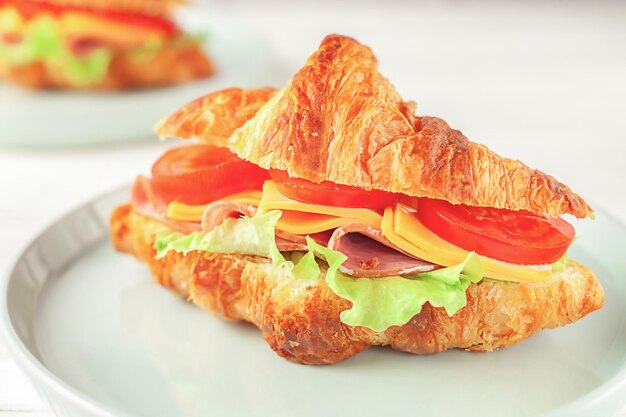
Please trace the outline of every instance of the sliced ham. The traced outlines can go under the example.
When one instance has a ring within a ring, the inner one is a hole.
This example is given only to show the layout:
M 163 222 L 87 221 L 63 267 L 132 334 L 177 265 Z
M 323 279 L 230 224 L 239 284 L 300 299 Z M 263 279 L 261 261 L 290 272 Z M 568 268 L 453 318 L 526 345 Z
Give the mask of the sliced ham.
M 312 238 L 315 242 L 326 247 L 333 232 L 333 230 L 324 231 L 307 235 L 303 235 L 295 234 L 281 230 L 276 229 L 275 233 L 279 237 L 291 242 L 303 244 L 306 248 L 306 237 L 308 236 Z
M 249 204 L 243 204 L 230 201 L 216 201 L 207 205 L 203 213 L 201 224 L 203 232 L 209 232 L 229 218 L 239 218 L 243 216 L 250 217 L 254 216 L 257 210 L 256 206 Z
M 339 267 L 340 272 L 357 277 L 380 277 L 396 275 L 403 275 L 424 272 L 434 270 L 437 266 L 421 259 L 415 258 L 403 252 L 386 238 L 380 230 L 364 224 L 352 223 L 335 229 L 328 243 L 329 248 L 342 253 L 347 256 L 347 260 Z
M 308 251 L 308 247 L 306 243 L 295 242 L 288 240 L 276 235 L 275 239 L 277 247 L 280 252 L 304 251 Z
M 306 242 L 306 235 L 300 235 L 291 233 L 276 229 L 275 231 L 276 235 L 276 241 L 278 249 L 282 252 L 297 251 L 308 251 L 308 246 Z M 327 246 L 330 237 L 332 233 L 332 229 L 328 231 L 325 231 L 308 235 L 310 237 L 317 243 L 324 246 Z
M 167 204 L 156 196 L 153 191 L 150 179 L 140 175 L 135 181 L 132 188 L 131 201 L 132 206 L 135 211 L 143 215 L 159 222 L 181 233 L 186 234 L 192 233 L 196 231 L 201 231 L 201 226 L 200 222 L 179 221 L 168 219 L 167 214 Z

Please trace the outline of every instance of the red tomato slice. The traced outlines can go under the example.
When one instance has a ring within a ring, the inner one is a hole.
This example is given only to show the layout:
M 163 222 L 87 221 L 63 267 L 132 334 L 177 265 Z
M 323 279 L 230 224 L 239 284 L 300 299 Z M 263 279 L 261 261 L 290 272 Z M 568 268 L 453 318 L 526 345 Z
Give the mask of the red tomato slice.
M 429 199 L 418 200 L 417 217 L 426 227 L 445 240 L 468 251 L 473 251 L 485 256 L 510 263 L 536 265 L 550 264 L 560 259 L 568 249 L 575 235 L 573 226 L 561 218 L 552 218 L 525 211 L 517 211 L 501 209 L 455 205 L 443 200 Z
M 391 206 L 397 202 L 400 197 L 398 194 L 377 190 L 366 190 L 356 187 L 337 184 L 327 181 L 320 183 L 316 183 L 300 178 L 290 177 L 286 171 L 276 170 L 271 169 L 270 174 L 272 179 L 281 193 L 285 196 L 294 200 L 311 204 L 315 204 L 340 207 L 357 208 L 382 209 Z
M 167 151 L 155 162 L 152 168 L 152 182 L 155 193 L 168 203 L 172 201 L 178 201 L 186 204 L 195 205 L 206 204 L 235 193 L 250 190 L 261 190 L 265 180 L 269 179 L 268 171 L 241 159 L 226 148 L 200 144 L 174 148 Z
M 23 16 L 30 17 L 40 13 L 49 13 L 59 15 L 65 12 L 72 11 L 90 13 L 98 17 L 112 20 L 132 25 L 136 25 L 145 27 L 162 32 L 167 35 L 172 35 L 178 31 L 176 24 L 172 21 L 163 17 L 146 15 L 116 11 L 102 10 L 95 10 L 88 7 L 82 6 L 57 5 L 41 1 L 23 0 L 0 0 L 0 5 L 9 4 L 16 8 Z

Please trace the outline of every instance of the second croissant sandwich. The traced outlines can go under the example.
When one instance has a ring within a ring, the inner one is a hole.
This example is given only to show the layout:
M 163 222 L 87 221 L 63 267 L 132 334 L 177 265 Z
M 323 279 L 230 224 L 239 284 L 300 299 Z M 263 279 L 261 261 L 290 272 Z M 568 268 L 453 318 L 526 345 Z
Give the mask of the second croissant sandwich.
M 111 237 L 116 248 L 146 262 L 157 281 L 206 310 L 229 319 L 247 321 L 259 327 L 267 343 L 282 357 L 303 364 L 332 364 L 379 344 L 415 354 L 433 353 L 455 348 L 487 352 L 520 342 L 536 331 L 571 323 L 602 306 L 604 297 L 600 283 L 590 269 L 566 256 L 575 233 L 572 225 L 559 216 L 569 214 L 583 219 L 594 213 L 581 197 L 554 178 L 472 142 L 439 118 L 416 115 L 414 103 L 404 101 L 389 82 L 378 73 L 376 60 L 370 49 L 345 36 L 328 36 L 284 89 L 231 89 L 215 92 L 192 102 L 158 124 L 158 133 L 164 137 L 195 138 L 202 143 L 170 149 L 153 165 L 151 178 L 139 177 L 134 184 L 130 203 L 117 208 L 111 218 Z
M 184 33 L 171 18 L 170 10 L 175 2 L 168 0 L 0 0 L 0 77 L 34 89 L 71 89 L 114 90 L 171 85 L 209 76 L 213 73 L 213 65 L 202 49 L 198 38 Z

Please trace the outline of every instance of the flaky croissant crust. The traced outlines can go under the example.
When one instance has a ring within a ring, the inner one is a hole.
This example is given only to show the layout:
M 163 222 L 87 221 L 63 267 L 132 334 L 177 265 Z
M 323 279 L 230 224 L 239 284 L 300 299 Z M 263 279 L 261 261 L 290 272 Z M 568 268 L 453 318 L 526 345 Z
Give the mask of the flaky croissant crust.
M 157 124 L 155 129 L 161 137 L 197 138 L 210 138 L 210 143 L 225 147 L 229 137 L 247 121 L 253 117 L 257 112 L 275 93 L 275 89 L 269 87 L 246 90 L 234 87 L 212 93 L 194 100 L 183 107 Z
M 147 264 L 158 283 L 189 299 L 203 309 L 228 319 L 247 321 L 257 326 L 272 349 L 290 361 L 307 364 L 332 364 L 346 359 L 371 346 L 390 346 L 394 349 L 418 354 L 439 352 L 455 348 L 477 351 L 490 351 L 520 342 L 537 331 L 571 323 L 602 306 L 604 301 L 603 290 L 595 275 L 583 265 L 570 260 L 565 270 L 547 282 L 539 284 L 508 283 L 486 280 L 467 288 L 468 305 L 450 318 L 442 308 L 434 308 L 426 303 L 420 313 L 403 326 L 393 326 L 380 333 L 366 328 L 348 326 L 340 321 L 339 314 L 350 307 L 350 302 L 335 295 L 321 278 L 316 280 L 294 279 L 286 275 L 283 269 L 273 267 L 268 259 L 254 256 L 228 255 L 194 251 L 185 256 L 171 252 L 164 259 L 156 260 L 153 246 L 155 233 L 164 226 L 138 214 L 128 204 L 117 208 L 111 218 L 111 236 L 114 246 L 119 250 L 133 255 Z
M 159 126 L 158 132 L 161 136 L 196 137 L 205 142 L 229 147 L 242 157 L 265 168 L 274 168 L 288 171 L 291 175 L 317 182 L 328 180 L 336 183 L 403 193 L 414 196 L 444 199 L 456 204 L 524 210 L 556 216 L 568 213 L 581 218 L 592 215 L 593 211 L 581 197 L 551 176 L 530 168 L 519 161 L 501 157 L 482 145 L 471 142 L 459 131 L 451 128 L 440 118 L 415 116 L 413 103 L 405 103 L 389 81 L 378 72 L 376 60 L 370 49 L 345 36 L 332 35 L 325 38 L 320 47 L 287 85 L 264 104 L 257 100 L 258 112 L 224 140 L 234 117 L 240 122 L 238 100 L 226 99 L 229 94 L 241 95 L 242 91 L 228 90 L 207 96 L 221 99 L 222 106 L 214 100 L 205 100 L 203 104 L 209 113 L 219 113 L 221 117 L 212 122 L 225 126 L 217 137 L 211 134 L 212 128 L 205 125 L 208 134 L 175 131 L 183 119 L 190 124 L 202 116 L 202 111 L 179 112 L 172 118 L 165 119 Z

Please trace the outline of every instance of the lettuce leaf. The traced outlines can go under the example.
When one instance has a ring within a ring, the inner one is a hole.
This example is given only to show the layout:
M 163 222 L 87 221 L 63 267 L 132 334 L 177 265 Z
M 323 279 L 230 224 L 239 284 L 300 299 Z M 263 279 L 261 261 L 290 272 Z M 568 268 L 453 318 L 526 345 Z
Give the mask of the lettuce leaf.
M 320 274 L 320 269 L 315 257 L 315 253 L 313 250 L 309 250 L 309 251 L 300 256 L 301 255 L 292 256 L 291 259 L 294 265 L 292 271 L 293 277 L 301 279 L 306 279 L 310 280 L 318 278 Z M 307 242 L 311 238 L 307 237 Z M 310 244 L 308 248 L 311 248 Z
M 95 84 L 103 80 L 107 74 L 113 53 L 103 47 L 90 52 L 84 56 L 78 57 L 69 53 L 65 53 L 59 56 L 56 62 L 59 66 L 63 68 L 70 80 L 78 85 L 86 85 Z
M 552 264 L 551 271 L 553 274 L 557 273 L 562 272 L 565 270 L 568 259 L 568 253 L 565 253 L 559 260 Z
M 478 256 L 473 252 L 469 253 L 465 260 L 460 264 L 430 272 L 405 276 L 393 276 L 381 278 L 351 278 L 339 272 L 338 268 L 346 259 L 345 255 L 322 246 L 307 237 L 308 249 L 326 260 L 329 266 L 326 272 L 326 283 L 335 294 L 352 302 L 352 308 L 341 313 L 340 318 L 342 322 L 351 326 L 360 326 L 367 327 L 375 331 L 382 331 L 391 326 L 406 324 L 412 317 L 420 312 L 424 303 L 429 302 L 433 307 L 444 307 L 448 315 L 452 315 L 467 304 L 466 291 L 470 284 L 480 281 L 483 277 L 482 265 Z M 294 266 L 294 275 L 299 267 L 307 271 L 309 276 L 319 275 L 319 267 L 304 257 Z M 306 267 L 301 267 L 301 262 L 306 262 Z M 317 266 L 317 274 L 314 273 Z
M 264 213 L 260 213 L 252 217 L 245 217 L 237 219 L 228 219 L 208 233 L 195 232 L 188 235 L 169 232 L 158 234 L 154 246 L 157 251 L 156 258 L 161 259 L 171 251 L 179 252 L 185 255 L 189 252 L 195 250 L 227 254 L 232 253 L 262 256 L 272 259 L 274 265 L 279 266 L 287 263 L 277 247 L 275 241 L 274 227 L 281 214 L 277 209 Z

